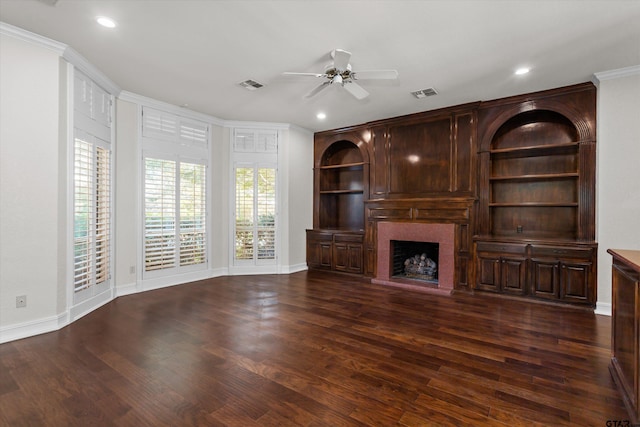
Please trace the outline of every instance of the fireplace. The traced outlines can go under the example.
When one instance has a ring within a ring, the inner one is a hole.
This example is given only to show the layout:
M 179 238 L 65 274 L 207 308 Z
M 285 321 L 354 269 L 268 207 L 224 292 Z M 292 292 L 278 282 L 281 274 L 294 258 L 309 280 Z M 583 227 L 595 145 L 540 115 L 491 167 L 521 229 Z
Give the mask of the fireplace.
M 453 289 L 454 275 L 454 253 L 455 225 L 442 223 L 398 222 L 381 221 L 377 223 L 377 276 L 371 281 L 374 283 L 428 292 L 444 294 L 450 294 Z M 437 265 L 436 280 L 418 280 L 414 277 L 407 277 L 396 272 L 394 266 L 398 261 L 394 259 L 394 250 L 398 242 L 411 242 L 407 245 L 412 253 L 416 249 L 416 253 L 401 255 L 403 264 L 409 256 L 422 255 L 433 260 Z
M 439 243 L 391 240 L 391 277 L 396 279 L 401 278 L 421 281 L 434 284 L 438 284 L 438 268 L 437 270 L 439 247 Z

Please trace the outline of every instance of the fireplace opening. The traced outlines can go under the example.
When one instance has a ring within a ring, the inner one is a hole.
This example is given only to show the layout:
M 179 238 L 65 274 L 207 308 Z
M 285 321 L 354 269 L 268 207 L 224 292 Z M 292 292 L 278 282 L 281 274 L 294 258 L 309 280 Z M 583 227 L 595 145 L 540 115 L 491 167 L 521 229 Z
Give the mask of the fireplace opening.
M 392 278 L 398 278 L 416 280 L 438 284 L 439 243 L 429 242 L 403 241 L 391 240 L 391 266 Z

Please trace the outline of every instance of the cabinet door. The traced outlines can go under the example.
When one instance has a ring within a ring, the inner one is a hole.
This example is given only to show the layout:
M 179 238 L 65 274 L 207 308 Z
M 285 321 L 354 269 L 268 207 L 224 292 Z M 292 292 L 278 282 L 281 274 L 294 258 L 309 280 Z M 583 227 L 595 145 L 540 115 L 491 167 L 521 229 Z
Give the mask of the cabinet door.
M 500 292 L 500 259 L 499 255 L 487 254 L 479 254 L 477 257 L 477 279 L 476 288 L 483 290 L 496 292 Z
M 349 267 L 349 256 L 348 245 L 344 243 L 335 243 L 333 249 L 333 262 L 334 260 L 333 268 L 337 271 L 348 271 Z
M 589 271 L 591 267 L 591 263 L 583 262 L 561 262 L 560 272 L 561 276 L 560 299 L 565 301 L 578 302 L 589 302 L 590 297 L 589 292 Z
M 348 244 L 348 271 L 351 273 L 361 274 L 363 271 L 363 244 Z
M 501 285 L 502 292 L 513 294 L 518 294 L 520 295 L 525 294 L 526 288 L 525 284 L 526 276 L 526 259 L 514 258 L 503 258 L 500 263 Z
M 352 273 L 361 274 L 363 270 L 363 244 L 343 243 L 334 243 L 333 257 L 334 263 L 333 268 L 337 271 L 342 271 Z
M 331 269 L 331 243 L 326 243 L 314 241 L 307 241 L 307 263 L 310 268 L 314 268 Z
M 559 262 L 554 260 L 544 260 L 532 259 L 532 273 L 531 294 L 538 297 L 557 300 L 559 296 L 560 280 L 558 270 L 559 266 Z

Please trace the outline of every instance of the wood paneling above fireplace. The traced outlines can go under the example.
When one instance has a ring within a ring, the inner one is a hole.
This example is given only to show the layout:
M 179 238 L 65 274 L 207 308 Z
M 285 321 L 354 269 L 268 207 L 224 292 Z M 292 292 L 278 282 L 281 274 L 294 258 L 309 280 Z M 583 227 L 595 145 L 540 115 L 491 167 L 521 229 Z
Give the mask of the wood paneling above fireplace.
M 475 103 L 462 109 L 458 108 L 413 115 L 371 124 L 370 157 L 374 160 L 370 178 L 371 198 L 415 198 L 450 197 L 454 195 L 465 195 L 470 196 L 474 194 L 476 149 L 475 144 Z
M 314 228 L 307 231 L 309 267 L 344 271 L 345 258 L 353 265 L 347 271 L 377 278 L 377 226 L 379 222 L 398 222 L 455 224 L 454 289 L 514 294 L 514 286 L 519 296 L 591 305 L 595 303 L 595 97 L 595 88 L 590 82 L 573 86 L 486 102 L 473 103 L 373 122 L 347 128 L 316 133 L 314 139 Z M 512 244 L 520 244 L 524 252 L 518 260 L 518 280 L 514 281 L 508 267 L 515 263 L 510 254 L 500 253 L 499 248 Z M 351 243 L 344 249 L 338 237 L 351 232 Z M 578 251 L 588 252 L 588 256 L 572 257 L 565 255 Z M 497 248 L 495 253 L 477 250 L 478 246 Z M 553 248 L 542 257 L 536 248 Z

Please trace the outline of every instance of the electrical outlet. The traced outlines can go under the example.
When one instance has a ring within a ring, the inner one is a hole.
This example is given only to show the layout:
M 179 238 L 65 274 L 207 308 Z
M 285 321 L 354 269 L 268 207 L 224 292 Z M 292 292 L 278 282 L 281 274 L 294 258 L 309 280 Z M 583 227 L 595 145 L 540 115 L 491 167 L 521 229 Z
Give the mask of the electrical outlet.
M 25 308 L 27 304 L 27 296 L 25 295 L 21 295 L 23 296 L 17 296 L 16 299 L 16 308 Z
M 135 266 L 130 266 L 129 271 L 130 274 L 134 274 L 136 273 L 136 269 Z

